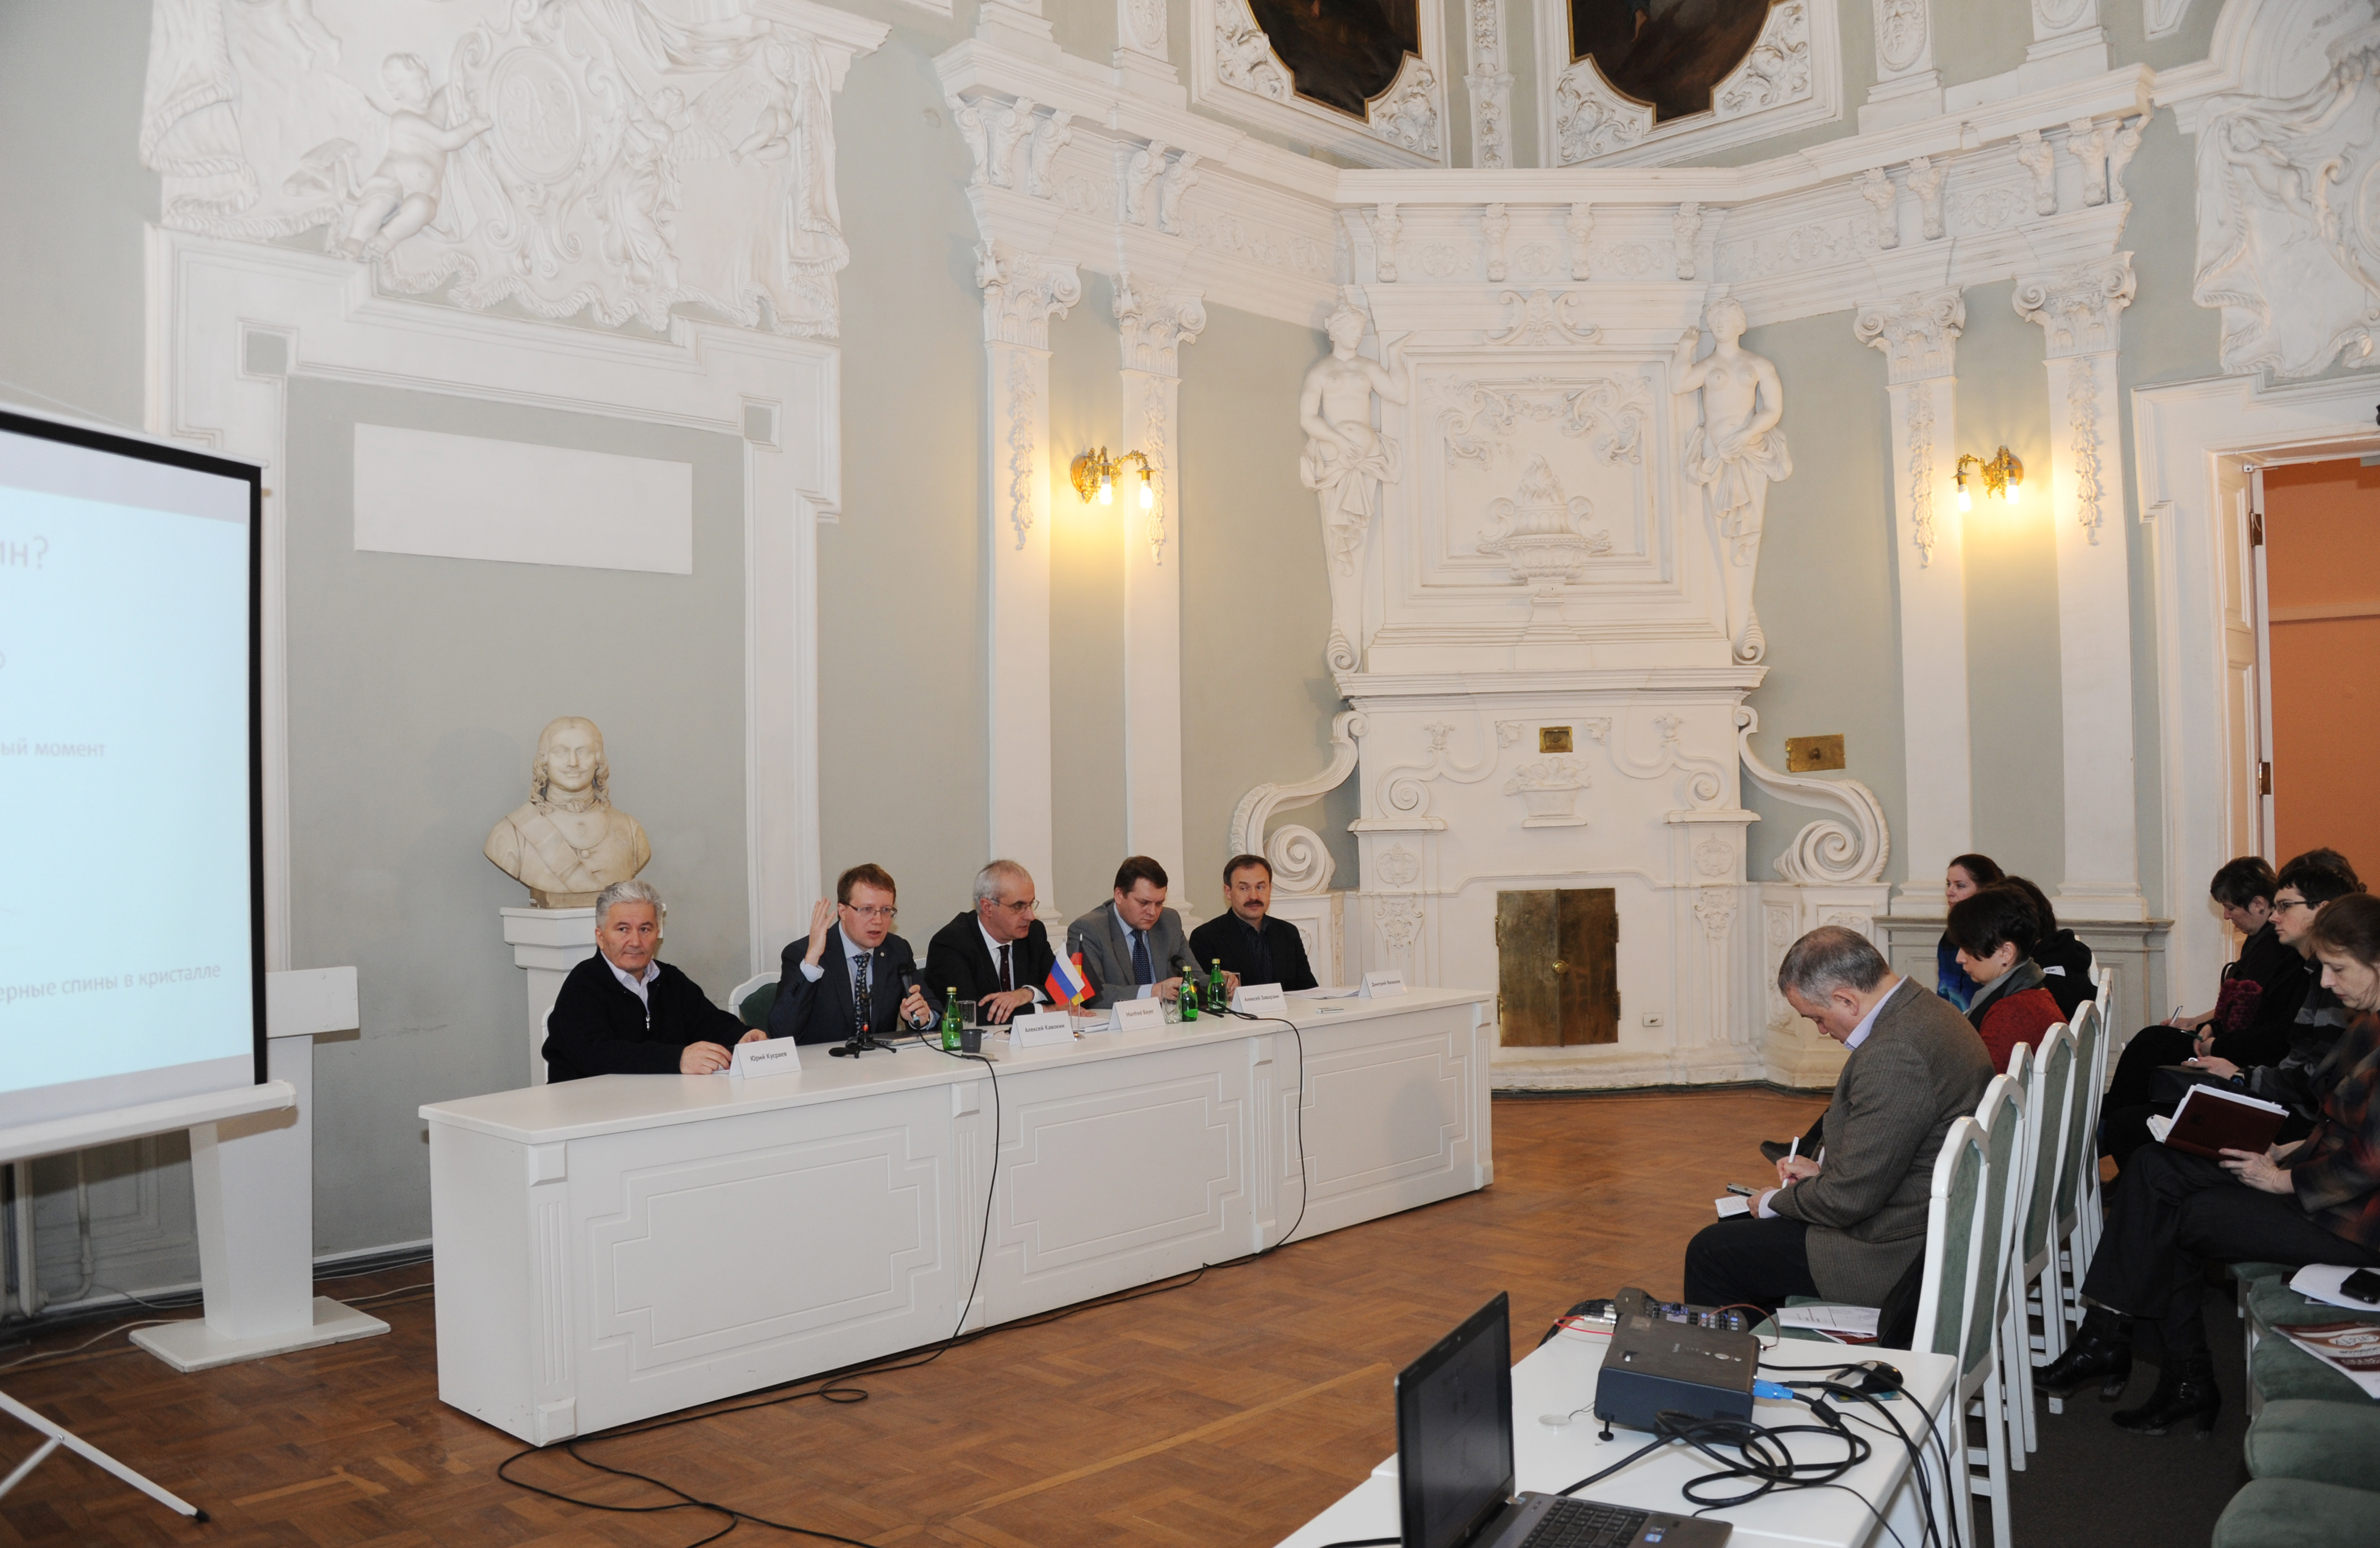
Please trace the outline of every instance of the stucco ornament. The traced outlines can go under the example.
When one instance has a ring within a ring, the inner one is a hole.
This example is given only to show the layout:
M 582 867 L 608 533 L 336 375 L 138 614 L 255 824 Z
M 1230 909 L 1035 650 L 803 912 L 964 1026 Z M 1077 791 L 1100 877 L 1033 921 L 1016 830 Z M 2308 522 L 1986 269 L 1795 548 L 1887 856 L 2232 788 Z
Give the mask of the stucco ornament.
M 1326 323 L 1333 351 L 1308 371 L 1300 397 L 1300 422 L 1309 437 L 1300 462 L 1301 481 L 1318 494 L 1325 538 L 1334 624 L 1327 655 L 1333 670 L 1352 670 L 1357 663 L 1353 643 L 1360 633 L 1358 580 L 1363 549 L 1378 507 L 1382 486 L 1402 478 L 1399 444 L 1373 428 L 1373 396 L 1402 405 L 1409 395 L 1395 372 L 1402 362 L 1395 345 L 1384 343 L 1381 361 L 1356 353 L 1367 324 L 1366 313 L 1345 299 Z
M 609 771 L 601 731 L 588 719 L 567 715 L 548 723 L 540 737 L 530 777 L 530 799 L 501 819 L 490 833 L 483 852 L 497 867 L 529 888 L 534 908 L 570 908 L 589 907 L 604 886 L 635 877 L 650 859 L 650 846 L 638 820 L 612 806 L 609 797 Z
M 832 336 L 837 326 L 836 274 L 848 262 L 836 201 L 831 97 L 869 23 L 828 39 L 780 19 L 747 13 L 687 20 L 662 0 L 483 0 L 395 7 L 362 0 L 155 0 L 140 143 L 144 163 L 161 174 L 164 225 L 219 238 L 277 241 L 321 230 L 327 250 L 373 265 L 382 287 L 483 310 L 509 300 L 533 314 L 666 327 L 672 309 L 689 304 L 781 333 Z
M 1720 554 L 1730 642 L 1736 660 L 1756 663 L 1765 653 L 1765 642 L 1751 603 L 1768 484 L 1791 475 L 1787 442 L 1779 426 L 1785 403 L 1774 363 L 1739 345 L 1747 322 L 1742 306 L 1724 297 L 1709 305 L 1705 321 L 1715 343 L 1712 352 L 1698 361 L 1694 359 L 1701 331 L 1688 328 L 1673 355 L 1673 389 L 1682 396 L 1699 396 L 1700 422 L 1690 430 L 1682 470 L 1691 481 L 1703 486 Z
M 2374 22 L 2329 45 L 2330 68 L 2316 85 L 2293 98 L 2217 98 L 2198 138 L 2198 262 L 2192 299 L 2201 306 L 2222 310 L 2221 360 L 2226 371 L 2293 378 L 2317 373 L 2333 364 L 2367 366 L 2380 339 L 2380 162 L 2370 149 L 2380 131 L 2380 23 Z

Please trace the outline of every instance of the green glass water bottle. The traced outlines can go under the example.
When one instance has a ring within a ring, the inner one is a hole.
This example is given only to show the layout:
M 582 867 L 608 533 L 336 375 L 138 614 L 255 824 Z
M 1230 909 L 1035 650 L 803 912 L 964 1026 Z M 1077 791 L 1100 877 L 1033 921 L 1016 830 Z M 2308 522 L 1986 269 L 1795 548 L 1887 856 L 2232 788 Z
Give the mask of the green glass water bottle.
M 1220 958 L 1217 957 L 1212 959 L 1211 972 L 1207 990 L 1207 1003 L 1219 1012 L 1229 1008 L 1229 997 L 1224 969 Z
M 945 1006 L 941 1022 L 941 1047 L 946 1051 L 956 1052 L 962 1047 L 962 1024 L 958 1008 L 958 998 L 955 985 L 946 990 Z
M 1181 1020 L 1185 1023 L 1196 1020 L 1199 1013 L 1198 981 L 1193 974 L 1184 974 L 1181 981 L 1177 1001 Z

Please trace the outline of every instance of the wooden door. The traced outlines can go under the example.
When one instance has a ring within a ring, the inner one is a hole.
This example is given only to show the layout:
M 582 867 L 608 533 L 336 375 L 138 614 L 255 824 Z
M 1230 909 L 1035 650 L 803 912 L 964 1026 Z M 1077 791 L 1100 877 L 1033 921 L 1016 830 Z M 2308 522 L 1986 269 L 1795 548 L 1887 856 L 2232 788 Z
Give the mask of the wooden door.
M 1620 1008 L 1616 972 L 1617 920 L 1615 890 L 1608 888 L 1500 892 L 1497 915 L 1501 1042 L 1504 1046 L 1552 1046 L 1616 1043 Z

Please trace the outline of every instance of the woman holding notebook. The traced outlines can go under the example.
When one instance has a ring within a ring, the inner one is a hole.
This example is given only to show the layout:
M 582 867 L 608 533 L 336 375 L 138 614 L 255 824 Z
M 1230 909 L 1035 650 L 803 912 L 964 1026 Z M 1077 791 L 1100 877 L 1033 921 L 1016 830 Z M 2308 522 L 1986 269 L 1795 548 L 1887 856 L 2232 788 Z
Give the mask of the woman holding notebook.
M 2260 1152 L 2224 1150 L 2218 1162 L 2154 1143 L 2136 1153 L 2115 1189 L 2107 1231 L 2082 1289 L 2092 1306 L 2072 1347 L 2039 1374 L 2038 1384 L 2061 1396 L 2098 1380 L 2106 1401 L 2119 1396 L 2131 1367 L 2131 1328 L 2135 1318 L 2155 1322 L 2166 1352 L 2155 1390 L 2143 1406 L 2114 1414 L 2119 1428 L 2152 1435 L 2187 1420 L 2202 1437 L 2211 1431 L 2220 1403 L 2202 1320 L 2203 1270 L 2209 1261 L 2380 1266 L 2380 898 L 2358 892 L 2324 906 L 2309 932 L 2323 986 L 2333 990 L 2355 1017 L 2330 1055 L 2335 1075 L 2313 1133 L 2301 1141 Z

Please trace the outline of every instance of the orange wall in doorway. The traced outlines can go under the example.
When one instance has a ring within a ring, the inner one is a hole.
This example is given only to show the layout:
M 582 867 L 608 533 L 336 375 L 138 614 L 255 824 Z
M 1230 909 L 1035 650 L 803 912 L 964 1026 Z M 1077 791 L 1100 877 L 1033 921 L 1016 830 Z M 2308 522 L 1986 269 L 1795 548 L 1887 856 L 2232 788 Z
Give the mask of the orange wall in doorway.
M 2282 859 L 2325 844 L 2344 852 L 2367 884 L 2380 888 L 2380 469 L 2344 460 L 2270 469 L 2265 473 L 2266 555 L 2270 628 L 2277 857 Z M 2314 611 L 2352 616 L 2305 616 Z

